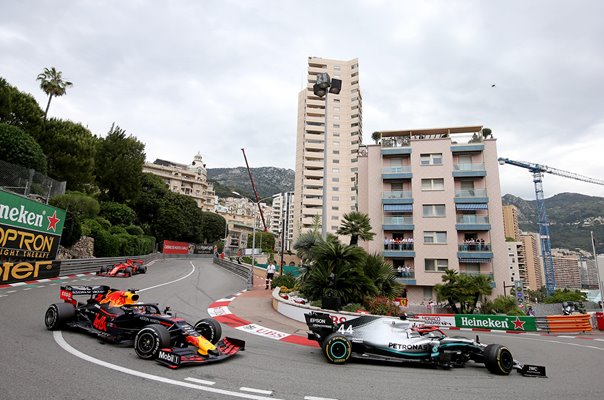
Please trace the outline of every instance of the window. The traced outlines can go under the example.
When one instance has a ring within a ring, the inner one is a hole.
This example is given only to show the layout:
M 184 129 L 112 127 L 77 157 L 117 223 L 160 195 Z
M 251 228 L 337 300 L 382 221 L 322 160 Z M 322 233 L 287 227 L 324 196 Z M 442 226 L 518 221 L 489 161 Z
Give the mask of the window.
M 444 272 L 448 267 L 448 260 L 446 259 L 425 259 L 425 271 L 428 272 Z
M 337 159 L 333 159 L 333 164 L 339 164 L 339 160 Z
M 340 128 L 340 124 L 333 124 L 333 128 Z
M 442 165 L 442 153 L 428 153 L 426 154 L 421 154 L 420 157 L 420 164 L 423 165 Z
M 341 70 L 341 66 L 339 65 L 334 65 L 334 70 Z
M 332 206 L 331 209 L 335 211 L 338 211 L 339 209 L 339 207 L 337 206 Z
M 333 118 L 335 120 L 339 120 L 340 118 L 340 116 L 338 115 L 334 115 Z
M 340 111 L 340 107 L 339 106 L 337 107 L 333 107 L 333 111 L 335 112 L 339 112 Z
M 339 220 L 339 217 L 336 215 L 332 216 L 331 215 L 331 220 Z
M 335 103 L 340 103 L 340 99 L 334 98 L 333 101 Z
M 339 187 L 335 186 L 333 188 L 332 186 L 332 191 L 339 191 Z
M 339 201 L 339 196 L 332 196 L 332 201 Z
M 339 182 L 339 178 L 338 177 L 334 177 L 333 179 L 332 177 L 332 182 Z
M 339 168 L 332 168 L 332 173 L 337 173 L 341 172 L 339 170 Z
M 339 137 L 340 135 L 340 133 L 338 132 L 333 132 L 333 136 L 335 137 Z
M 403 183 L 401 182 L 394 182 L 390 184 L 391 188 L 391 191 L 402 191 L 403 189 Z
M 447 232 L 445 231 L 425 231 L 424 234 L 424 244 L 446 244 L 447 242 Z
M 423 287 L 423 298 L 426 299 L 432 299 L 432 287 Z
M 338 141 L 333 141 L 333 145 L 335 146 L 339 146 L 340 144 L 340 142 Z
M 445 205 L 435 204 L 431 205 L 430 204 L 426 205 L 423 205 L 423 216 L 426 217 L 445 217 Z
M 428 179 L 423 179 L 421 180 L 422 186 L 422 191 L 427 191 L 444 190 L 444 179 L 442 178 L 430 178 Z

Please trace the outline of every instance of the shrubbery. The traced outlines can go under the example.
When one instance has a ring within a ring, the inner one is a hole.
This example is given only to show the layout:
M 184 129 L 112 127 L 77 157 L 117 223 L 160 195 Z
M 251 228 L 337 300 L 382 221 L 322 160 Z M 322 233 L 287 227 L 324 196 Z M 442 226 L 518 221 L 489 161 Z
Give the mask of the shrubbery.
M 286 274 L 273 278 L 272 283 L 272 288 L 280 287 L 284 286 L 288 288 L 288 289 L 292 289 L 295 287 L 296 281 L 295 277 L 290 273 L 286 273 Z
M 398 316 L 400 313 L 400 308 L 394 304 L 391 300 L 386 297 L 382 296 L 377 296 L 368 300 L 366 304 L 366 309 L 372 314 L 379 315 L 394 316 Z

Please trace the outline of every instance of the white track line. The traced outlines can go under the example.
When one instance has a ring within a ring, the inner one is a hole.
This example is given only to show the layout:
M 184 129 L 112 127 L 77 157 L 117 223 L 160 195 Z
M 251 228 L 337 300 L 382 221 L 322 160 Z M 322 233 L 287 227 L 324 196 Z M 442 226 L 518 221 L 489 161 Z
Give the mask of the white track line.
M 203 380 L 195 378 L 188 377 L 184 379 L 187 381 L 191 381 L 192 382 L 210 386 L 215 384 L 215 382 L 211 381 Z
M 270 390 L 265 390 L 252 388 L 246 387 L 240 387 L 239 391 L 244 391 L 261 394 L 268 395 L 272 395 L 272 391 Z
M 192 268 L 191 272 L 183 277 L 180 278 L 169 282 L 167 282 L 153 286 L 146 288 L 138 290 L 138 292 L 142 292 L 148 290 L 163 286 L 180 281 L 187 278 L 195 272 L 195 267 L 191 261 L 190 263 L 192 267 Z
M 270 397 L 266 397 L 243 393 L 220 389 L 192 384 L 142 372 L 123 367 L 100 360 L 83 353 L 69 345 L 63 338 L 61 331 L 54 331 L 53 336 L 58 345 L 68 352 L 77 357 L 97 365 L 127 374 L 162 383 L 174 385 L 223 395 L 255 400 L 283 400 Z

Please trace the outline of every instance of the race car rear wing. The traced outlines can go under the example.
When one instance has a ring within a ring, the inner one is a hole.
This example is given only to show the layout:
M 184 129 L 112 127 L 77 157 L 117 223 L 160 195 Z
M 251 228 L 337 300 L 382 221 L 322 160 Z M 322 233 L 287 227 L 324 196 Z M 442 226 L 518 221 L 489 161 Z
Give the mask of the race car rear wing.
M 65 286 L 61 286 L 60 291 L 60 298 L 65 301 L 72 304 L 76 305 L 77 301 L 73 299 L 73 295 L 90 295 L 91 299 L 95 295 L 103 295 L 108 293 L 111 289 L 108 285 L 86 286 L 78 286 L 67 285 Z

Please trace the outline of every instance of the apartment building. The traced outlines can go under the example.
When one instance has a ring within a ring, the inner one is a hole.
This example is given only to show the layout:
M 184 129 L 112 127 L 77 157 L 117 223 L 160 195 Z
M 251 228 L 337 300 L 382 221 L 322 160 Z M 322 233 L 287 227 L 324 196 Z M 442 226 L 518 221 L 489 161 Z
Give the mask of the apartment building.
M 399 281 L 406 284 L 410 301 L 415 304 L 435 297 L 434 286 L 442 282 L 442 272 L 448 268 L 463 274 L 484 274 L 493 277 L 494 295 L 503 294 L 502 278 L 508 275 L 507 248 L 505 242 L 496 143 L 491 134 L 480 126 L 467 126 L 433 129 L 382 131 L 379 144 L 363 147 L 359 154 L 358 187 L 358 210 L 369 215 L 375 237 L 371 242 L 359 242 L 368 252 L 381 252 L 396 270 L 400 266 L 409 267 Z
M 298 95 L 298 106 L 294 201 L 294 240 L 299 234 L 312 228 L 315 215 L 323 218 L 323 188 L 326 184 L 326 233 L 333 233 L 337 230 L 344 214 L 356 210 L 357 197 L 356 192 L 356 176 L 358 169 L 357 151 L 362 143 L 362 100 L 359 85 L 359 67 L 357 59 L 346 61 L 309 57 L 306 86 Z M 319 73 L 328 73 L 330 77 L 341 80 L 341 89 L 338 95 L 329 93 L 322 99 L 313 93 L 313 87 Z M 323 169 L 326 158 L 327 169 Z M 327 181 L 323 180 L 326 171 Z
M 523 233 L 520 234 L 520 239 L 523 244 L 524 253 L 527 276 L 526 277 L 525 286 L 534 291 L 538 290 L 545 285 L 544 271 L 540 248 L 541 244 L 538 233 Z
M 277 236 L 278 249 L 279 253 L 283 247 L 286 253 L 288 251 L 293 251 L 294 221 L 294 192 L 284 192 L 273 195 L 272 208 L 272 214 L 270 219 L 269 230 Z
M 215 197 L 213 185 L 207 182 L 207 171 L 203 162 L 202 156 L 198 153 L 189 165 L 181 164 L 165 160 L 157 159 L 152 163 L 146 162 L 143 167 L 143 172 L 151 173 L 160 177 L 168 186 L 172 192 L 179 193 L 193 198 L 196 202 L 198 207 L 205 211 L 213 212 L 215 207 L 214 202 Z
M 503 208 L 504 232 L 506 239 L 511 237 L 515 241 L 520 241 L 520 234 L 518 212 L 518 208 L 513 205 L 504 205 Z
M 557 289 L 581 289 L 581 275 L 579 261 L 579 256 L 575 254 L 559 249 L 552 249 L 552 257 L 555 281 Z

